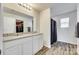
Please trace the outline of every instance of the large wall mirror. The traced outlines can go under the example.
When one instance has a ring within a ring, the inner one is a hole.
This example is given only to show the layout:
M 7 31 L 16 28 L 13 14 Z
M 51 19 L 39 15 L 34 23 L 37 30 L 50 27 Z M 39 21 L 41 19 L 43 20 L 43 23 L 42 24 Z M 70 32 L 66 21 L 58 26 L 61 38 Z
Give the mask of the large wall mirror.
M 4 18 L 4 34 L 9 33 L 17 33 L 26 32 L 24 33 L 31 32 L 35 32 L 33 31 L 34 27 L 33 29 L 34 26 L 33 21 L 34 23 L 34 18 L 33 17 L 19 12 L 12 10 L 8 8 L 4 8 L 4 14 L 3 12 Z

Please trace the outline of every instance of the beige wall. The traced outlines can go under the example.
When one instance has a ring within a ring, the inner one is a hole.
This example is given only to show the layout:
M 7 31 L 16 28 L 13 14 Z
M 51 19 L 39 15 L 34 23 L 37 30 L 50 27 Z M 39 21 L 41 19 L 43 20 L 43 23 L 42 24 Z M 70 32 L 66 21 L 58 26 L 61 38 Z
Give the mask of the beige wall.
M 44 42 L 44 46 L 45 46 L 49 48 L 50 48 L 50 9 L 49 8 L 45 10 L 41 12 L 40 13 L 40 32 L 43 33 Z
M 39 12 L 33 8 L 32 9 L 31 11 L 27 11 L 27 10 L 21 7 L 20 7 L 15 3 L 4 3 L 3 6 L 11 9 L 22 13 L 25 14 L 29 15 L 34 17 L 33 21 L 34 19 L 34 31 L 38 31 L 39 33 L 39 22 L 38 24 L 39 20 Z

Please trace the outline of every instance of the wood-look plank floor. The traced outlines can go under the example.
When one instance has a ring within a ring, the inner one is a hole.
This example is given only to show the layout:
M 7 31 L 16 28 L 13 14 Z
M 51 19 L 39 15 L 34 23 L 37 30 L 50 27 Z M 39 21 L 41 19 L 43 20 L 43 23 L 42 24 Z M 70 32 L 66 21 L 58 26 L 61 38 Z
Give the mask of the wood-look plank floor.
M 35 55 L 42 55 L 48 51 L 50 49 L 44 46 L 41 50 L 36 53 Z
M 35 54 L 38 55 L 77 55 L 77 45 L 67 43 L 61 42 L 56 42 L 56 44 L 55 42 L 49 50 L 47 47 L 42 47 L 44 48 L 37 53 Z

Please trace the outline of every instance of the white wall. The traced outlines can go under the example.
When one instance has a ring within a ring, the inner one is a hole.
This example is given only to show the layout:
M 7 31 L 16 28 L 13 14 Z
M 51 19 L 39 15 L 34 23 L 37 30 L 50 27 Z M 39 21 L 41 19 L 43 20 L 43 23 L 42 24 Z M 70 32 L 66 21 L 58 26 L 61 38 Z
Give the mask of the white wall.
M 77 12 L 78 11 L 74 10 L 73 11 L 62 14 L 58 15 L 59 16 L 52 17 L 55 21 L 56 19 L 57 25 L 57 40 L 60 41 L 69 43 L 73 44 L 77 44 L 76 36 L 75 35 L 75 31 L 77 18 Z M 60 19 L 64 18 L 68 17 L 69 17 L 69 27 L 67 28 L 62 28 L 60 27 L 61 23 L 60 24 Z
M 40 32 L 43 33 L 44 42 L 44 46 L 48 47 L 48 48 L 52 47 L 50 45 L 50 9 L 49 8 L 41 12 L 40 13 Z
M 3 9 L 1 3 L 0 5 L 0 47 L 1 51 L 3 47 L 2 48 L 3 44 L 2 46 L 3 40 L 3 20 L 2 15 Z

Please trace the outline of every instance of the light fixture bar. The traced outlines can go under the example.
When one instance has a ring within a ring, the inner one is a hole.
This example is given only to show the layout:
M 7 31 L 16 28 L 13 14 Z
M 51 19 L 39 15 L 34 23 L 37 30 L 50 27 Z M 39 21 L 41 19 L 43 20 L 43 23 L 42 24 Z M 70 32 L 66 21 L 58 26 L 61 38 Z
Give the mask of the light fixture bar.
M 30 11 L 32 8 L 29 4 L 25 3 L 18 3 L 18 5 Z

